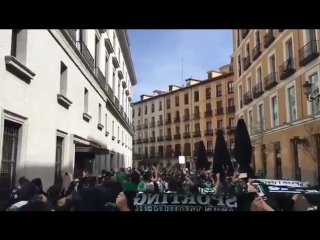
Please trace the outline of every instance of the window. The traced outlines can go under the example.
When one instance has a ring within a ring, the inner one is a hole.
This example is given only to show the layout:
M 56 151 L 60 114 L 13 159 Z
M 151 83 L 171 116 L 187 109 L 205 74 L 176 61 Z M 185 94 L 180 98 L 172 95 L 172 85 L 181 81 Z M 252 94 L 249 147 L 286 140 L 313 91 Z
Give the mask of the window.
M 138 108 L 138 116 L 141 116 L 141 108 Z
M 311 96 L 317 96 L 319 93 L 319 86 L 318 77 L 318 73 L 312 74 L 314 75 L 309 76 L 309 81 L 311 84 L 312 85 L 311 90 Z M 312 114 L 318 114 L 320 111 L 320 105 L 319 101 L 313 101 L 311 106 Z
M 180 134 L 180 127 L 178 125 L 176 128 L 176 134 Z
M 189 99 L 188 94 L 184 94 L 184 101 L 185 105 L 189 104 L 189 100 L 188 102 Z
M 199 100 L 199 91 L 195 91 L 194 94 L 194 102 L 198 102 Z
M 228 82 L 228 94 L 234 93 L 234 83 L 232 82 Z
M 147 106 L 145 106 L 144 109 L 144 113 L 145 115 L 149 112 L 146 110 L 148 110 Z
M 276 70 L 275 55 L 273 55 L 269 57 L 269 73 L 275 73 L 276 71 Z M 276 80 L 275 78 L 274 80 Z
M 251 77 L 248 77 L 247 80 L 247 91 L 250 92 L 251 92 L 252 86 L 252 84 Z
M 272 127 L 277 127 L 279 125 L 278 110 L 278 100 L 277 96 L 275 96 L 271 98 L 271 108 L 272 114 L 271 112 L 272 122 Z
M 124 136 L 123 132 L 122 130 L 121 141 L 124 142 L 124 140 L 123 136 Z
M 178 118 L 180 118 L 180 114 L 179 111 L 176 111 L 175 114 L 176 118 L 180 119 Z
M 240 55 L 238 55 L 237 60 L 238 73 L 238 77 L 240 77 L 242 73 L 241 66 L 241 59 Z
M 289 60 L 289 62 L 287 64 L 293 64 L 293 42 L 291 37 L 290 39 L 288 39 L 285 43 L 285 60 Z M 286 68 L 291 67 L 291 65 L 290 66 L 286 66 Z
M 132 114 L 132 118 L 134 118 L 135 114 L 135 110 L 133 108 Z
M 107 129 L 108 123 L 108 118 L 106 113 L 105 115 L 105 130 L 108 131 L 108 127 Z
M 194 108 L 194 112 L 197 116 L 200 112 L 199 106 L 195 106 Z
M 194 127 L 195 125 L 195 132 L 199 132 L 200 130 L 200 123 L 195 123 Z
M 211 88 L 206 88 L 206 99 L 211 99 Z
M 222 101 L 218 101 L 216 102 L 217 106 L 217 109 L 221 109 L 223 106 L 223 102 Z
M 152 123 L 156 122 L 155 121 L 155 117 L 152 117 L 151 120 Z
M 245 54 L 246 57 L 250 56 L 250 46 L 249 41 L 246 45 L 246 49 Z
M 190 133 L 190 126 L 189 125 L 185 125 L 185 133 Z
M 212 130 L 212 122 L 210 121 L 211 122 L 206 122 L 206 129 L 208 130 Z
M 240 29 L 237 29 L 237 47 L 241 46 L 240 45 Z
M 206 111 L 209 112 L 211 111 L 211 103 L 207 103 L 206 106 Z
M 236 127 L 236 123 L 235 118 L 229 118 L 229 127 Z
M 161 128 L 159 131 L 159 136 L 162 137 L 163 135 L 163 130 Z
M 315 29 L 307 29 L 306 32 L 306 42 L 305 44 L 309 43 L 308 42 L 316 40 L 316 33 Z
M 248 125 L 249 129 L 249 134 L 254 134 L 254 130 L 253 115 L 253 111 L 251 110 L 248 111 L 249 127 Z
M 148 119 L 146 117 L 144 120 L 144 124 L 147 125 L 148 123 Z
M 162 101 L 159 101 L 159 111 L 162 111 Z
M 114 120 L 112 120 L 112 137 L 116 136 L 114 134 Z
M 116 34 L 117 33 L 113 32 L 113 48 L 116 49 Z
M 289 116 L 289 121 L 291 122 L 296 120 L 296 109 L 295 94 L 295 90 L 294 86 L 291 87 L 287 89 L 288 100 Z
M 258 84 L 262 84 L 262 70 L 260 66 L 257 70 L 257 79 L 256 79 Z
M 20 35 L 22 30 L 23 29 L 12 29 L 11 47 L 11 56 L 15 57 L 20 60 L 20 57 L 19 59 L 18 54 L 19 50 L 21 50 L 23 49 L 20 49 L 21 43 Z
M 61 61 L 60 68 L 60 94 L 64 95 L 62 96 L 67 96 L 67 76 L 68 70 L 66 65 L 62 62 Z
M 175 96 L 175 106 L 178 107 L 179 105 L 179 96 Z
M 154 103 L 152 103 L 151 108 L 151 112 L 154 113 L 155 109 L 154 107 Z
M 145 132 L 144 135 L 147 140 L 148 137 L 148 132 Z
M 216 85 L 216 97 L 218 97 L 222 96 L 222 85 L 218 85 L 217 87 Z
M 166 99 L 166 108 L 169 109 L 170 109 L 170 98 Z
M 113 68 L 112 82 L 112 86 L 114 92 L 115 91 L 116 85 L 116 70 Z
M 100 103 L 99 102 L 98 109 L 98 123 L 101 124 L 102 116 L 102 108 Z
M 122 49 L 118 48 L 118 60 L 120 64 L 121 62 L 121 50 Z
M 259 104 L 258 107 L 258 117 L 260 128 L 263 128 L 261 129 L 260 130 L 260 131 L 265 129 L 264 112 L 264 108 L 263 104 Z
M 117 137 L 119 141 L 120 139 L 120 129 L 118 125 Z
M 222 129 L 223 127 L 223 120 L 217 120 L 217 129 Z
M 84 113 L 88 113 L 88 108 L 89 94 L 88 90 L 85 88 L 84 89 Z
M 213 151 L 213 145 L 212 141 L 207 141 L 207 150 L 209 151 Z
M 167 128 L 167 135 L 170 136 L 171 134 L 171 128 Z
M 260 33 L 258 29 L 256 32 L 255 30 L 255 34 L 256 44 L 259 44 L 260 42 Z
M 235 99 L 231 98 L 229 99 L 228 100 L 228 106 L 231 106 L 229 107 L 234 106 L 234 100 Z
M 61 178 L 61 171 L 63 155 L 63 146 L 64 138 L 56 136 L 56 155 L 55 168 L 55 172 L 54 179 L 57 180 L 60 176 Z
M 242 86 L 241 84 L 238 89 L 239 89 L 238 93 L 239 92 L 238 98 L 239 96 L 239 108 L 241 109 L 243 106 L 243 100 L 242 99 L 243 95 Z
M 95 46 L 94 50 L 95 50 L 94 62 L 95 66 L 94 64 L 95 67 L 99 67 L 98 63 L 99 59 L 98 57 L 99 55 L 98 50 L 99 52 L 99 46 L 98 48 L 99 42 L 99 38 L 98 40 L 97 36 L 95 36 L 95 44 L 94 48 Z

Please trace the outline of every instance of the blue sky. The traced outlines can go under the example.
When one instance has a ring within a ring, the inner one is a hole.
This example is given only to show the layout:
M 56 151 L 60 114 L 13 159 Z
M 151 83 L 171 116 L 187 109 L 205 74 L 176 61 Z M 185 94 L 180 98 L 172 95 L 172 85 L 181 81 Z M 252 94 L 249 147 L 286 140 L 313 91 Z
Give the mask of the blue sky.
M 133 89 L 133 93 L 134 101 L 138 101 L 141 94 L 151 94 L 155 90 L 161 90 L 168 91 L 168 84 L 181 85 L 182 81 L 182 57 L 184 64 L 184 69 L 183 80 L 192 77 L 196 79 L 206 79 L 208 70 L 217 70 L 219 67 L 229 63 L 232 52 L 232 35 L 231 30 L 129 30 L 130 46 L 134 65 L 138 83 Z

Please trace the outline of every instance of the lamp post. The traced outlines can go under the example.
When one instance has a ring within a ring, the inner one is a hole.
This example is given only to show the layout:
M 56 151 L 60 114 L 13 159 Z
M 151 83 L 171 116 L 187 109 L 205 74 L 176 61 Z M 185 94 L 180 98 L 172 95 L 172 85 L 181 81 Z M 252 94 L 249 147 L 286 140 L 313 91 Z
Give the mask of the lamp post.
M 319 94 L 316 96 L 311 96 L 312 92 L 312 84 L 308 81 L 306 81 L 303 85 L 304 94 L 306 95 L 308 101 L 311 102 L 318 101 L 316 102 L 320 101 L 320 94 Z

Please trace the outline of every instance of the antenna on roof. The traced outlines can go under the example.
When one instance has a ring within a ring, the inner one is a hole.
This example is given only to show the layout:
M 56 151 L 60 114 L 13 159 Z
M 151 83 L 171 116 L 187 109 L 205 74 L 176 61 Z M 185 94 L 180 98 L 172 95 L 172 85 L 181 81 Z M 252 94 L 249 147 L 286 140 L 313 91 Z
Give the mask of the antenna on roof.
M 182 57 L 181 62 L 182 62 L 182 66 L 181 79 L 181 83 L 183 86 L 183 82 L 184 68 L 184 61 Z

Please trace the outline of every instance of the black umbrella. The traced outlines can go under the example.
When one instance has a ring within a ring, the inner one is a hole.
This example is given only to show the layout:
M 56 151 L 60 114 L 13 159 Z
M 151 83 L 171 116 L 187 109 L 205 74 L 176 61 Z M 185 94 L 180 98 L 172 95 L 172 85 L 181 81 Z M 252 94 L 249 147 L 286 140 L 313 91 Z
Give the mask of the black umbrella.
M 237 162 L 240 166 L 240 172 L 247 173 L 248 177 L 249 178 L 250 178 L 254 177 L 254 173 L 250 165 L 251 164 L 252 154 L 252 147 L 251 142 L 245 121 L 241 118 L 237 121 L 237 125 L 235 135 L 235 145 L 234 152 L 235 158 Z
M 204 168 L 208 170 L 209 164 L 205 147 L 203 140 L 199 142 L 196 164 L 197 171 L 198 171 Z
M 215 173 L 220 173 L 220 175 L 224 175 L 224 168 L 222 167 L 227 166 L 228 168 L 228 173 L 232 174 L 234 170 L 233 171 L 233 166 L 231 162 L 230 156 L 227 148 L 223 133 L 223 130 L 219 129 L 218 129 L 216 133 L 216 140 L 215 144 L 214 153 L 213 158 L 214 156 L 213 171 Z

